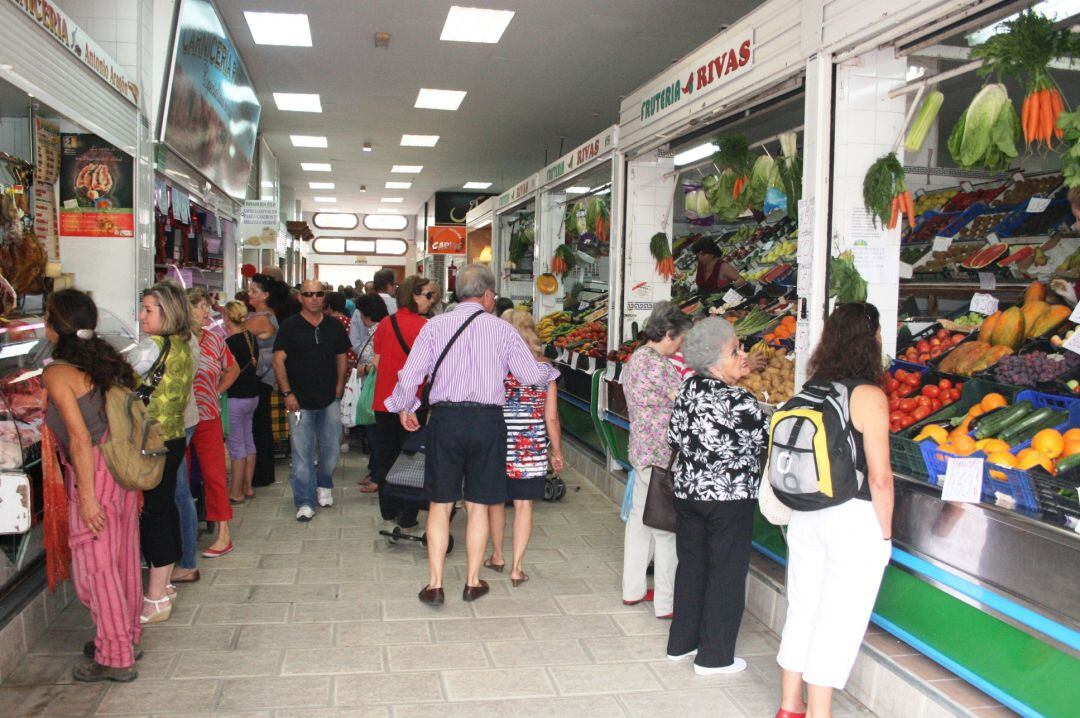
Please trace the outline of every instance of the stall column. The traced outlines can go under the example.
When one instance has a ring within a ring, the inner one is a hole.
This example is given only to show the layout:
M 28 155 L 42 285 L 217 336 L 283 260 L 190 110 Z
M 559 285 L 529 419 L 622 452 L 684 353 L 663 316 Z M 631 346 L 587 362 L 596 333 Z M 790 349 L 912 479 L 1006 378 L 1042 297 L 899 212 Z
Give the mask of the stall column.
M 655 261 L 649 251 L 649 241 L 656 232 L 664 232 L 671 240 L 676 179 L 672 155 L 655 151 L 629 161 L 626 182 L 625 250 L 623 257 L 624 272 L 623 338 L 631 337 L 630 325 L 635 322 L 640 327 L 650 314 L 654 302 L 671 299 L 671 284 L 655 272 Z
M 567 199 L 565 193 L 553 193 L 542 193 L 537 202 L 534 220 L 536 241 L 534 245 L 534 276 L 551 271 L 551 259 L 556 248 L 564 242 L 564 226 L 563 216 Z M 534 316 L 537 320 L 553 312 L 562 309 L 564 293 L 564 278 L 560 276 L 558 289 L 554 294 L 546 295 L 534 290 L 533 295 L 536 299 L 534 307 Z

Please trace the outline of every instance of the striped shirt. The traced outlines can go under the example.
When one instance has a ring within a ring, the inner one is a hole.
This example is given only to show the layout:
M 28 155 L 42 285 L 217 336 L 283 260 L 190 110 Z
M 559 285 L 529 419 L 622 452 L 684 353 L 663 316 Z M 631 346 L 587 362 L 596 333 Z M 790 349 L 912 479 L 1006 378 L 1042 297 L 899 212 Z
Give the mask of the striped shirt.
M 430 394 L 431 405 L 443 402 L 472 402 L 489 405 L 503 406 L 505 399 L 504 378 L 511 373 L 526 385 L 545 385 L 559 376 L 559 372 L 547 363 L 536 361 L 524 341 L 511 324 L 485 312 L 476 318 L 454 343 L 440 367 Z M 468 301 L 459 304 L 454 310 L 437 316 L 428 321 L 420 331 L 403 368 L 399 371 L 397 384 L 385 403 L 388 412 L 415 411 L 420 403 L 415 397 L 417 389 L 430 374 L 440 353 L 463 322 L 483 308 L 479 303 Z
M 211 420 L 220 416 L 221 410 L 220 400 L 217 390 L 223 369 L 236 362 L 221 336 L 212 331 L 204 330 L 199 339 L 199 352 L 193 388 L 198 411 L 199 421 Z

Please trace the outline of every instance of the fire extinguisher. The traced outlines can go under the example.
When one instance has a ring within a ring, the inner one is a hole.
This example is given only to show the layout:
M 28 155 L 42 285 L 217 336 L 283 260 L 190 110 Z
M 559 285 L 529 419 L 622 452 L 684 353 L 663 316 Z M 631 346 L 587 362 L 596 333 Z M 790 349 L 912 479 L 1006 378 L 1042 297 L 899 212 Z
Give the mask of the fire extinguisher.
M 456 265 L 452 263 L 447 269 L 447 288 L 448 292 L 454 292 L 456 289 L 456 276 L 457 270 Z

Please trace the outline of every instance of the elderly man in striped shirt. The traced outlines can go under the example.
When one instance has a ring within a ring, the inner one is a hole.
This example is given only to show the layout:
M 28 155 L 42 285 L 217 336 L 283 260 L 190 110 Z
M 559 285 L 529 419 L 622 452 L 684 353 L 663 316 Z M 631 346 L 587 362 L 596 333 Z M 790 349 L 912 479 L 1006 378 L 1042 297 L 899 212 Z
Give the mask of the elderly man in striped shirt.
M 496 303 L 494 275 L 485 265 L 470 264 L 457 275 L 456 289 L 460 302 L 454 310 L 432 318 L 419 333 L 391 397 L 385 401 L 387 408 L 400 414 L 402 424 L 409 432 L 418 430 L 416 389 L 432 374 L 429 397 L 430 409 L 425 450 L 425 492 L 430 500 L 426 529 L 430 576 L 428 584 L 419 593 L 420 602 L 435 606 L 444 604 L 443 577 L 453 503 L 464 497 L 467 511 L 467 577 L 462 599 L 470 602 L 486 594 L 490 587 L 478 577 L 489 534 L 487 506 L 504 503 L 507 497 L 505 468 L 504 379 L 511 373 L 524 385 L 543 385 L 559 376 L 549 364 L 536 361 L 522 338 L 510 324 L 490 314 Z

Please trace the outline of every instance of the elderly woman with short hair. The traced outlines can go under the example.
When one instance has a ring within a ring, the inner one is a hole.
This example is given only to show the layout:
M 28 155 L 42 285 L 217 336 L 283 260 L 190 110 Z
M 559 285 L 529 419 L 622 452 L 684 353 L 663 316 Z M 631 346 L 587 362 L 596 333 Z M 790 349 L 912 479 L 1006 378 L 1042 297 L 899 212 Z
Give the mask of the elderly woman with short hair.
M 630 422 L 629 457 L 634 470 L 632 474 L 632 506 L 625 528 L 622 591 L 624 604 L 633 605 L 652 598 L 657 618 L 671 618 L 676 567 L 675 537 L 673 533 L 644 526 L 642 519 L 653 466 L 667 467 L 671 456 L 665 437 L 672 406 L 682 381 L 679 372 L 669 359 L 678 351 L 692 323 L 676 304 L 658 301 L 644 329 L 647 343 L 632 354 L 622 373 L 622 384 L 628 405 Z M 651 560 L 654 565 L 654 591 L 647 591 L 646 573 Z
M 754 511 L 767 441 L 766 419 L 753 394 L 735 384 L 751 371 L 746 355 L 729 321 L 714 317 L 701 320 L 690 330 L 682 347 L 683 357 L 697 375 L 683 382 L 671 414 L 666 440 L 676 455 L 673 468 L 678 566 L 675 584 L 674 617 L 668 639 L 668 658 L 675 661 L 695 656 L 695 672 L 700 675 L 740 672 L 747 663 L 733 654 L 743 611 Z

